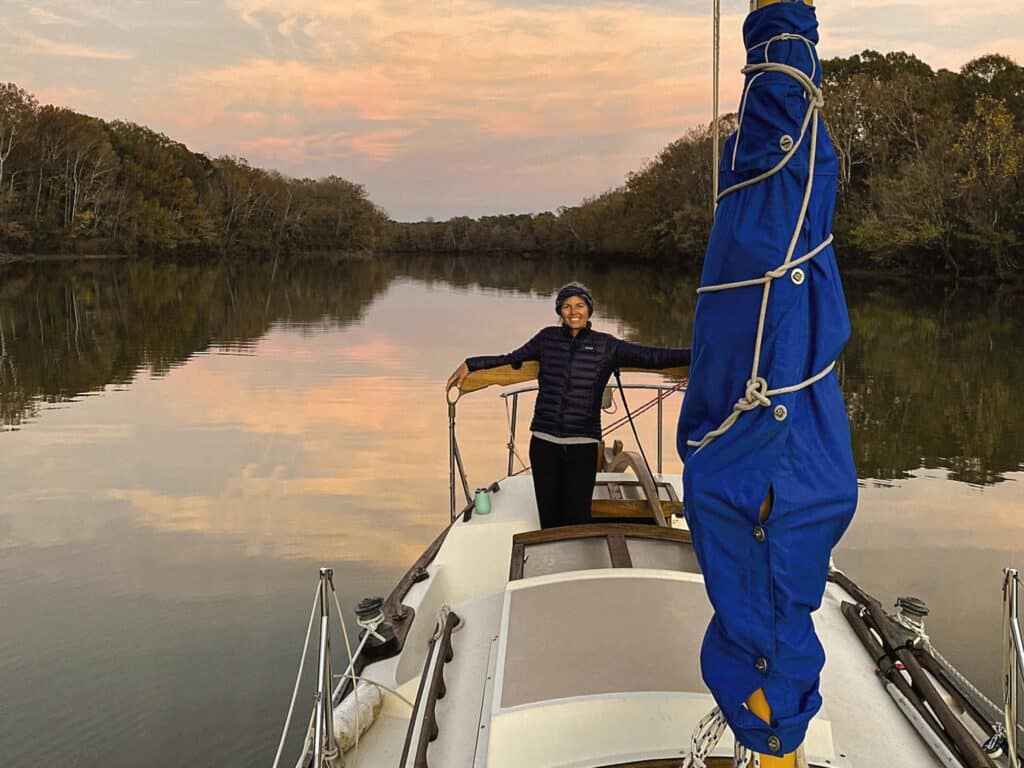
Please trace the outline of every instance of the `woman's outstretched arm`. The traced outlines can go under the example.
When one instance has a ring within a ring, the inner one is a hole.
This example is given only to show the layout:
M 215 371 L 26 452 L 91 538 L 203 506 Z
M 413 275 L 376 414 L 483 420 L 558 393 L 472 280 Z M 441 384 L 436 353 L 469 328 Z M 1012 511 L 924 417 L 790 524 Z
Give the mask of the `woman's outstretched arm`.
M 470 372 L 505 365 L 511 365 L 515 368 L 520 367 L 524 361 L 539 360 L 541 331 L 519 348 L 505 355 L 479 356 L 469 357 L 451 374 L 446 383 L 445 388 L 446 393 L 452 386 L 461 386 L 462 382 Z
M 617 340 L 612 360 L 614 367 L 631 367 L 653 369 L 662 369 L 690 365 L 691 350 L 687 348 L 667 348 L 642 345 L 622 340 Z

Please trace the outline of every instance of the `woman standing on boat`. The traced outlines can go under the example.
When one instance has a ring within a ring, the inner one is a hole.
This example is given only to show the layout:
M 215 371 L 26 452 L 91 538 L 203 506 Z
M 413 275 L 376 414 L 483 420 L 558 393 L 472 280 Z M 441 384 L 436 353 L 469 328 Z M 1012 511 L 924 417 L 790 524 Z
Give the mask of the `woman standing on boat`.
M 453 386 L 460 386 L 470 372 L 509 364 L 518 369 L 526 361 L 539 361 L 538 392 L 531 428 L 530 458 L 541 528 L 588 523 L 591 519 L 591 499 L 595 483 L 601 430 L 600 410 L 603 391 L 613 371 L 621 367 L 660 369 L 689 365 L 691 350 L 652 347 L 631 343 L 592 329 L 590 319 L 594 310 L 594 301 L 588 288 L 578 282 L 572 282 L 559 289 L 554 306 L 562 324 L 544 328 L 521 347 L 506 355 L 468 357 L 451 375 L 446 384 L 446 392 Z

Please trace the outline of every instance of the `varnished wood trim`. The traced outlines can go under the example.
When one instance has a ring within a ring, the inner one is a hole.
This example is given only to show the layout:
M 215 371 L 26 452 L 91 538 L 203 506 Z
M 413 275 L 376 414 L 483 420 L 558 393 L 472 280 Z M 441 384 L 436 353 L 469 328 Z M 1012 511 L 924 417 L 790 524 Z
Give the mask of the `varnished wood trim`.
M 524 542 L 516 541 L 514 537 L 512 548 L 509 578 L 509 582 L 523 578 L 525 562 L 525 547 Z
M 385 617 L 392 623 L 398 643 L 398 653 L 403 645 L 414 615 L 413 609 L 403 605 L 402 601 L 416 582 L 417 574 L 428 566 L 434 560 L 451 528 L 451 523 L 442 531 L 406 572 L 385 601 L 384 606 Z M 405 619 L 400 618 L 404 613 L 408 615 Z
M 592 538 L 606 538 L 613 567 L 620 568 L 632 567 L 632 561 L 628 551 L 627 538 L 641 538 L 692 544 L 692 539 L 689 531 L 641 524 L 625 523 L 594 523 L 582 525 L 559 527 L 515 534 L 513 540 L 509 576 L 509 581 L 522 580 L 524 573 L 525 557 L 529 546 L 553 542 Z
M 365 648 L 355 661 L 353 670 L 355 676 L 359 676 L 367 664 L 398 655 L 401 651 L 416 614 L 412 607 L 404 605 L 402 601 L 416 581 L 416 576 L 420 569 L 425 569 L 437 555 L 452 525 L 449 523 L 406 572 L 383 603 L 384 619 L 392 625 L 396 642 L 386 647 L 386 652 L 375 654 Z M 345 698 L 353 688 L 352 679 L 347 679 L 334 698 L 335 705 Z
M 925 669 L 938 680 L 944 690 L 950 694 L 962 709 L 969 714 L 989 738 L 994 734 L 994 728 L 986 715 L 980 711 L 977 705 L 966 696 L 957 683 L 926 648 L 918 647 L 913 649 L 913 654 Z
M 636 499 L 593 499 L 591 506 L 591 512 L 594 517 L 607 518 L 654 518 L 648 501 Z M 665 518 L 682 511 L 682 502 L 674 501 L 660 500 L 660 505 Z
M 524 362 L 519 368 L 513 368 L 510 364 L 487 369 L 482 369 L 469 373 L 464 379 L 459 388 L 462 395 L 467 394 L 493 385 L 500 386 L 507 386 L 525 382 L 537 378 L 539 371 L 539 364 L 534 361 Z
M 427 751 L 429 744 L 437 738 L 439 731 L 436 715 L 436 702 L 446 695 L 446 685 L 444 679 L 444 667 L 454 656 L 452 645 L 452 634 L 460 619 L 454 612 L 450 612 L 447 616 L 439 641 L 438 660 L 434 667 L 427 692 L 423 698 L 424 708 L 421 727 L 417 744 L 417 748 L 413 762 L 413 768 L 428 768 Z M 414 721 L 410 719 L 410 733 Z
M 686 530 L 637 524 L 611 523 L 594 523 L 590 524 L 558 527 L 518 533 L 513 535 L 513 547 L 517 542 L 527 546 L 535 544 L 589 537 L 603 537 L 614 532 L 629 537 L 636 537 L 692 543 L 691 533 Z
M 598 768 L 681 768 L 683 761 L 683 757 L 677 757 L 673 758 L 665 758 L 625 763 L 603 766 Z M 705 764 L 710 768 L 732 768 L 733 764 L 732 758 L 718 757 L 709 757 L 705 759 Z
M 623 451 L 617 455 L 607 468 L 611 471 L 619 471 L 628 467 L 632 469 L 644 491 L 644 495 L 657 524 L 662 527 L 668 527 L 667 521 L 662 512 L 659 502 L 659 494 L 652 475 L 647 465 L 639 454 L 631 451 Z
M 421 704 L 427 688 L 427 680 L 430 668 L 430 661 L 434 655 L 434 650 L 438 641 L 438 637 L 433 637 L 429 642 L 421 677 L 413 707 L 413 714 L 410 720 L 399 764 L 401 768 L 405 768 L 411 745 L 412 735 L 414 731 L 416 714 L 420 712 Z
M 624 535 L 615 533 L 607 535 L 607 540 L 609 552 L 613 568 L 632 568 L 632 561 L 626 543 Z
M 507 365 L 473 371 L 466 376 L 460 386 L 460 393 L 465 394 L 485 388 L 492 385 L 505 386 L 522 383 L 537 378 L 539 371 L 539 363 L 535 361 L 526 361 L 517 368 Z M 678 380 L 685 378 L 688 374 L 689 366 L 661 369 L 629 368 L 621 368 L 622 372 L 636 372 L 659 373 L 666 377 Z

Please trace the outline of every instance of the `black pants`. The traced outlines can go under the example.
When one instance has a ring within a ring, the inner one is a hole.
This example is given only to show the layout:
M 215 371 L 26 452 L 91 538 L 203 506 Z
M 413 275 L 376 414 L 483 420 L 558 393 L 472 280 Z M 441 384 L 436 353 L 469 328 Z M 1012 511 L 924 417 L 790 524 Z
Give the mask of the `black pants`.
M 543 528 L 587 523 L 591 522 L 591 501 L 596 478 L 598 443 L 561 445 L 532 436 L 529 452 L 533 479 L 541 526 Z

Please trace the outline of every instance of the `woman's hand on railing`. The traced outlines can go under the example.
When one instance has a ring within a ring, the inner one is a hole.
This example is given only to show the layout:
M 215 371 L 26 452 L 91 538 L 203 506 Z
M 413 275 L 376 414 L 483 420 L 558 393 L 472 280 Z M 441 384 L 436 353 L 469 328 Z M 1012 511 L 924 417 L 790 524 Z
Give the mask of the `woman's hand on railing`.
M 463 362 L 449 377 L 444 388 L 446 393 L 454 386 L 461 386 L 464 380 L 470 373 L 467 363 Z

